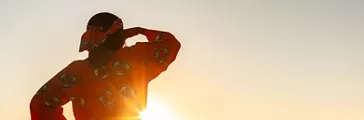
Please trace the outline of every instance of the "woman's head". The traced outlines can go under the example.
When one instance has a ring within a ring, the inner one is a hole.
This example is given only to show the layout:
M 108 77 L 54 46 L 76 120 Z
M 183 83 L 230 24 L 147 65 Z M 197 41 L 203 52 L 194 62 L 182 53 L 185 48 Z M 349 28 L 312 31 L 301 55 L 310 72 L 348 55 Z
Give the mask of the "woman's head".
M 97 48 L 98 49 L 102 49 L 113 50 L 115 51 L 119 49 L 124 45 L 125 41 L 125 39 L 121 33 L 123 29 L 123 23 L 121 19 L 115 15 L 107 12 L 102 12 L 96 14 L 89 19 L 87 26 L 87 30 L 82 36 L 80 48 L 80 52 L 86 50 L 90 52 Z

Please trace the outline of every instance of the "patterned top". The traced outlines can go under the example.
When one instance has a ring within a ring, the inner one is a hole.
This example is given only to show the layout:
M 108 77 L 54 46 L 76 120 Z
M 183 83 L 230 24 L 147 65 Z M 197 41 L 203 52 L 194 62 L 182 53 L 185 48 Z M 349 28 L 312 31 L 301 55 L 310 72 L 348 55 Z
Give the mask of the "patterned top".
M 137 120 L 140 112 L 146 107 L 146 102 L 148 83 L 167 69 L 170 64 L 174 61 L 181 46 L 175 37 L 171 33 L 152 30 L 147 30 L 142 33 L 146 36 L 149 42 L 138 42 L 133 46 L 120 49 L 112 59 L 103 67 L 96 69 L 92 68 L 85 60 L 74 61 L 58 73 L 39 89 L 33 98 L 30 105 L 31 115 L 32 120 L 65 120 L 62 106 L 72 100 L 74 115 L 76 120 L 121 120 L 131 118 Z

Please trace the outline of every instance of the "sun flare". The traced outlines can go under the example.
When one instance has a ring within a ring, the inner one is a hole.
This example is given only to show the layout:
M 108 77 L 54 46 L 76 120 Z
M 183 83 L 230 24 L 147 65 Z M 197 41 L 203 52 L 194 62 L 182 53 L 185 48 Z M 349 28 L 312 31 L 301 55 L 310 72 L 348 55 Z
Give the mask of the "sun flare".
M 178 120 L 176 115 L 172 113 L 171 109 L 168 108 L 166 104 L 163 104 L 163 102 L 157 99 L 153 98 L 148 98 L 148 102 L 146 110 L 142 111 L 140 117 L 143 120 Z

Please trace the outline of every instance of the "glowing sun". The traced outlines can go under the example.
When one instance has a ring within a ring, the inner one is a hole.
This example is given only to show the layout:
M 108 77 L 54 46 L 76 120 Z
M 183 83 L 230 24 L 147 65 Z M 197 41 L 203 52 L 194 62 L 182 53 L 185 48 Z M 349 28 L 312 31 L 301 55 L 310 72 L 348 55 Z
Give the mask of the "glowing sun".
M 160 100 L 153 98 L 148 98 L 148 102 L 146 110 L 142 111 L 140 117 L 143 120 L 178 120 L 176 115 L 172 114 L 171 108 L 170 110 L 165 104 L 163 104 Z

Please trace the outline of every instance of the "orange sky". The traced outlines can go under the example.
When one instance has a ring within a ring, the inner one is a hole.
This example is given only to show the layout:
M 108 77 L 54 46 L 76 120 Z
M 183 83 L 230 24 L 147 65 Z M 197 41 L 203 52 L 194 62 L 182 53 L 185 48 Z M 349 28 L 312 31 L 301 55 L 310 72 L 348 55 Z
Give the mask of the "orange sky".
M 307 0 L 303 1 L 293 0 L 278 0 L 274 1 L 264 0 L 156 0 L 108 0 L 104 2 L 92 0 L 83 0 L 73 1 L 69 0 L 55 1 L 46 0 L 28 1 L 5 0 L 0 2 L 1 25 L 0 32 L 0 49 L 3 60 L 0 64 L 0 120 L 24 120 L 29 119 L 29 102 L 35 91 L 51 77 L 73 60 L 85 58 L 86 53 L 78 53 L 79 38 L 85 29 L 86 23 L 90 16 L 101 11 L 109 11 L 121 16 L 127 27 L 139 26 L 149 28 L 170 31 L 181 41 L 182 47 L 179 56 L 169 69 L 150 84 L 150 95 L 161 100 L 179 116 L 181 120 L 227 120 L 231 119 L 242 120 L 364 120 L 364 114 L 364 49 L 364 13 L 363 1 L 345 0 L 328 1 L 322 0 Z M 128 41 L 129 44 L 145 38 L 138 37 Z M 67 111 L 66 115 L 70 118 L 71 112 Z

